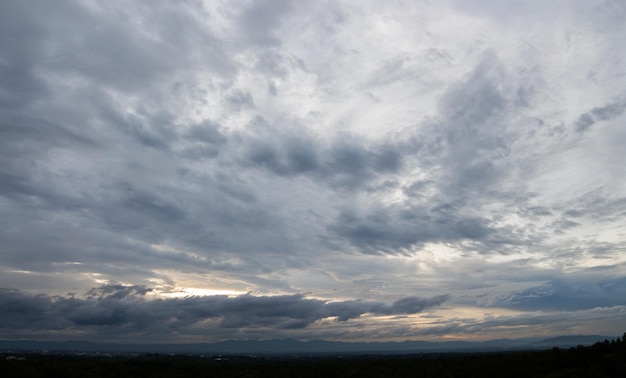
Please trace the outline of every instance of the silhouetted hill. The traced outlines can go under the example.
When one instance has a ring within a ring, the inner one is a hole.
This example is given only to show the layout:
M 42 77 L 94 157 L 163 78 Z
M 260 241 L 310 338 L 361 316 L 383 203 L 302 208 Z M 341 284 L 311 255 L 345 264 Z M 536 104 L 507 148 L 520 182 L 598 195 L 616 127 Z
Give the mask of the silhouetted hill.
M 181 344 L 133 344 L 99 343 L 80 341 L 53 342 L 49 341 L 0 341 L 0 350 L 39 351 L 46 350 L 64 352 L 76 351 L 85 352 L 109 352 L 207 354 L 241 355 L 246 354 L 362 354 L 367 353 L 390 354 L 423 353 L 468 352 L 486 352 L 514 350 L 527 350 L 548 349 L 554 347 L 567 347 L 581 345 L 590 345 L 598 341 L 615 339 L 612 337 L 593 335 L 555 337 L 543 340 L 531 339 L 511 340 L 505 339 L 480 342 L 452 341 L 438 342 L 417 341 L 354 343 L 317 340 L 306 342 L 288 339 L 280 340 L 246 341 L 228 341 L 213 343 Z
M 590 346 L 578 346 L 567 349 L 554 348 L 538 351 L 511 351 L 503 353 L 458 353 L 406 354 L 384 355 L 379 354 L 331 355 L 213 356 L 153 354 L 129 355 L 9 352 L 0 353 L 0 375 L 4 377 L 64 377 L 68 378 L 99 377 L 136 377 L 167 378 L 196 376 L 235 377 L 288 377 L 292 378 L 333 377 L 405 377 L 414 376 L 438 378 L 443 377 L 600 377 L 626 377 L 626 333 L 623 337 L 594 343 Z M 292 340 L 273 340 L 268 344 L 285 346 L 294 345 Z M 252 345 L 245 342 L 218 344 L 223 348 L 227 345 Z M 311 344 L 324 347 L 330 346 L 325 342 Z M 580 339 L 567 338 L 567 342 Z M 268 345 L 266 341 L 256 345 Z M 58 343 L 67 346 L 71 343 Z
M 571 347 L 581 345 L 590 345 L 596 343 L 594 342 L 602 341 L 606 339 L 610 340 L 615 338 L 614 337 L 610 337 L 598 335 L 573 335 L 569 336 L 563 336 L 545 339 L 538 342 L 531 344 L 538 348 L 549 348 L 554 346 L 563 347 Z

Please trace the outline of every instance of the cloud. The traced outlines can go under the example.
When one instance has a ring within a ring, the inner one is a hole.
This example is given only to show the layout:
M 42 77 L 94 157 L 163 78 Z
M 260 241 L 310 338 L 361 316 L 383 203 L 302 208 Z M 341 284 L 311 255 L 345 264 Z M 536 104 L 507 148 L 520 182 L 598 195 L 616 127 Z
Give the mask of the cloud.
M 586 131 L 598 121 L 603 121 L 612 120 L 620 116 L 626 109 L 626 102 L 622 101 L 615 101 L 601 107 L 594 107 L 589 112 L 581 114 L 577 120 L 574 123 L 576 130 L 581 133 Z
M 440 111 L 444 115 L 442 136 L 446 142 L 441 158 L 445 173 L 443 189 L 457 196 L 461 193 L 485 191 L 490 188 L 507 174 L 506 166 L 501 163 L 510 153 L 510 143 L 506 137 L 508 131 L 502 119 L 511 109 L 510 100 L 513 88 L 506 88 L 509 80 L 506 76 L 504 68 L 495 52 L 489 51 L 475 67 L 469 76 L 450 88 L 440 102 Z
M 576 280 L 569 278 L 555 279 L 541 286 L 531 288 L 515 294 L 506 300 L 507 305 L 513 308 L 529 309 L 562 310 L 560 311 L 590 309 L 598 307 L 610 307 L 626 305 L 623 298 L 626 291 L 626 279 L 620 278 L 598 280 L 578 277 Z
M 149 306 L 175 317 L 174 303 L 194 309 L 180 314 L 191 322 L 173 322 L 172 326 L 213 324 L 225 339 L 244 326 L 251 337 L 268 338 L 263 329 L 299 329 L 314 333 L 330 327 L 352 327 L 352 322 L 329 322 L 321 319 L 375 319 L 409 314 L 438 301 L 428 296 L 449 293 L 448 303 L 487 306 L 514 297 L 518 312 L 550 305 L 537 294 L 550 289 L 562 309 L 585 312 L 590 304 L 609 306 L 613 297 L 598 288 L 601 272 L 586 280 L 575 275 L 591 266 L 610 266 L 613 279 L 623 275 L 625 202 L 622 116 L 625 108 L 623 7 L 616 0 L 595 4 L 581 1 L 567 7 L 530 2 L 509 7 L 452 1 L 439 4 L 421 2 L 400 7 L 393 3 L 310 3 L 286 1 L 152 3 L 110 1 L 105 3 L 31 1 L 0 3 L 0 258 L 0 286 L 46 294 L 26 298 L 20 308 L 57 312 L 50 324 L 41 316 L 32 321 L 46 327 L 139 327 L 141 315 L 151 320 Z M 54 297 L 61 292 L 83 291 L 107 281 L 143 286 L 190 287 L 260 293 L 246 297 L 147 300 L 153 293 L 115 291 L 121 297 Z M 572 306 L 576 282 L 598 295 L 581 295 L 580 305 Z M 24 293 L 6 291 L 18 305 Z
M 480 241 L 486 241 L 495 230 L 490 229 L 486 221 L 482 219 L 466 217 L 452 212 L 443 212 L 438 208 L 390 206 L 372 209 L 361 215 L 358 210 L 347 209 L 342 211 L 335 223 L 329 228 L 339 236 L 345 238 L 364 251 L 375 252 L 402 253 L 409 250 L 414 246 L 418 246 L 428 242 L 452 242 L 465 239 Z
M 285 13 L 289 11 L 293 4 L 291 0 L 270 1 L 264 0 L 252 2 L 251 6 L 243 11 L 240 16 L 240 22 L 243 29 L 247 31 L 247 37 L 252 43 L 264 45 L 274 45 L 279 44 L 279 39 L 274 33 Z
M 0 304 L 9 310 L 0 313 L 0 327 L 25 333 L 52 330 L 69 334 L 85 327 L 105 332 L 112 327 L 120 327 L 127 332 L 163 332 L 176 333 L 209 332 L 211 328 L 236 328 L 243 333 L 248 329 L 262 327 L 270 329 L 297 329 L 307 327 L 325 318 L 334 318 L 338 321 L 347 321 L 369 313 L 376 315 L 415 314 L 445 302 L 449 297 L 444 295 L 431 298 L 410 297 L 402 298 L 389 305 L 374 301 L 329 301 L 307 298 L 302 295 L 256 296 L 249 294 L 232 297 L 226 296 L 214 296 L 156 299 L 150 299 L 145 296 L 153 290 L 142 286 L 125 286 L 116 284 L 92 288 L 84 298 L 25 294 L 19 291 L 4 289 L 0 291 Z
M 263 120 L 257 120 L 257 133 L 243 138 L 242 148 L 245 152 L 245 159 L 241 162 L 245 167 L 264 168 L 280 176 L 292 176 L 305 175 L 318 184 L 353 191 L 362 189 L 373 181 L 377 181 L 386 176 L 391 177 L 402 170 L 404 158 L 401 148 L 393 143 L 369 143 L 365 140 L 347 135 L 336 138 L 329 144 L 307 130 L 281 130 Z

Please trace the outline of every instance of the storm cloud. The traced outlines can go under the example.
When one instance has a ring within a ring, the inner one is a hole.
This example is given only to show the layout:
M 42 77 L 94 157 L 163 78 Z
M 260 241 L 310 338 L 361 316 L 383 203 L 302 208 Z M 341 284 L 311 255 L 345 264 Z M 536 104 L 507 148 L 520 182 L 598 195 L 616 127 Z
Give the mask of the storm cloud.
M 115 332 L 135 333 L 139 331 L 151 333 L 166 329 L 170 332 L 196 330 L 196 332 L 209 333 L 213 328 L 236 329 L 245 335 L 246 330 L 262 327 L 270 330 L 295 329 L 304 328 L 322 319 L 331 318 L 344 322 L 368 313 L 378 315 L 416 314 L 432 307 L 440 305 L 448 299 L 446 295 L 430 298 L 410 297 L 402 298 L 389 305 L 375 301 L 330 301 L 307 298 L 303 295 L 256 296 L 249 294 L 234 296 L 192 296 L 181 298 L 157 299 L 145 297 L 153 290 L 142 286 L 126 286 L 117 284 L 93 288 L 81 297 L 67 296 L 29 295 L 20 291 L 4 289 L 0 291 L 0 304 L 4 309 L 0 315 L 0 328 L 14 335 L 31 332 L 54 331 L 69 334 L 75 331 L 88 332 L 108 332 L 119 327 Z

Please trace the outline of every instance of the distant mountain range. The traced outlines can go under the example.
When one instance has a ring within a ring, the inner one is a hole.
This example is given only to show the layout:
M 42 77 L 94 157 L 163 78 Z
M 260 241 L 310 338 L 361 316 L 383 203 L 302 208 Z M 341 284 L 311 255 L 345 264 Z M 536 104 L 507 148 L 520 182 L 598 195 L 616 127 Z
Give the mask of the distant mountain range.
M 210 355 L 287 354 L 365 354 L 370 353 L 385 354 L 432 353 L 470 352 L 486 352 L 547 349 L 554 347 L 567 348 L 579 345 L 589 345 L 606 339 L 611 340 L 616 337 L 593 335 L 581 335 L 579 336 L 564 336 L 540 340 L 532 339 L 511 340 L 507 339 L 478 342 L 456 341 L 431 342 L 423 341 L 352 343 L 345 342 L 327 341 L 267 340 L 263 341 L 226 341 L 215 343 L 189 344 L 128 344 L 98 343 L 82 341 L 66 341 L 62 342 L 46 341 L 0 341 L 0 351 L 35 351 L 68 352 L 153 353 L 201 354 Z
M 248 341 L 228 341 L 213 343 L 179 344 L 133 344 L 99 343 L 80 341 L 55 342 L 51 341 L 14 341 L 0 340 L 0 351 L 39 351 L 64 352 L 161 353 L 227 355 L 270 354 L 401 354 L 418 353 L 486 352 L 517 350 L 531 350 L 548 349 L 554 347 L 565 348 L 580 345 L 590 345 L 598 341 L 616 339 L 614 337 L 595 335 L 581 335 L 577 336 L 565 336 L 546 339 L 522 339 L 516 340 L 504 339 L 479 342 L 453 341 L 436 342 L 418 341 L 392 342 L 367 342 L 301 341 L 288 339 L 280 340 Z

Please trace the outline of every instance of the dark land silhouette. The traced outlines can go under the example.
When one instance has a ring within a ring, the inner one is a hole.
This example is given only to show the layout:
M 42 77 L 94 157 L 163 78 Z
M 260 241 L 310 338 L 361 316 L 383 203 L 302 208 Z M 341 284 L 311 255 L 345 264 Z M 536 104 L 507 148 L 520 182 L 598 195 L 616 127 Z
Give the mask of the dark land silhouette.
M 0 362 L 0 376 L 7 377 L 235 377 L 452 377 L 626 377 L 626 332 L 622 338 L 600 341 L 588 346 L 581 345 L 565 349 L 555 347 L 547 350 L 472 353 L 441 353 L 390 355 L 371 354 L 349 355 L 317 355 L 303 356 L 291 355 L 223 356 L 154 354 L 54 353 L 3 352 Z

